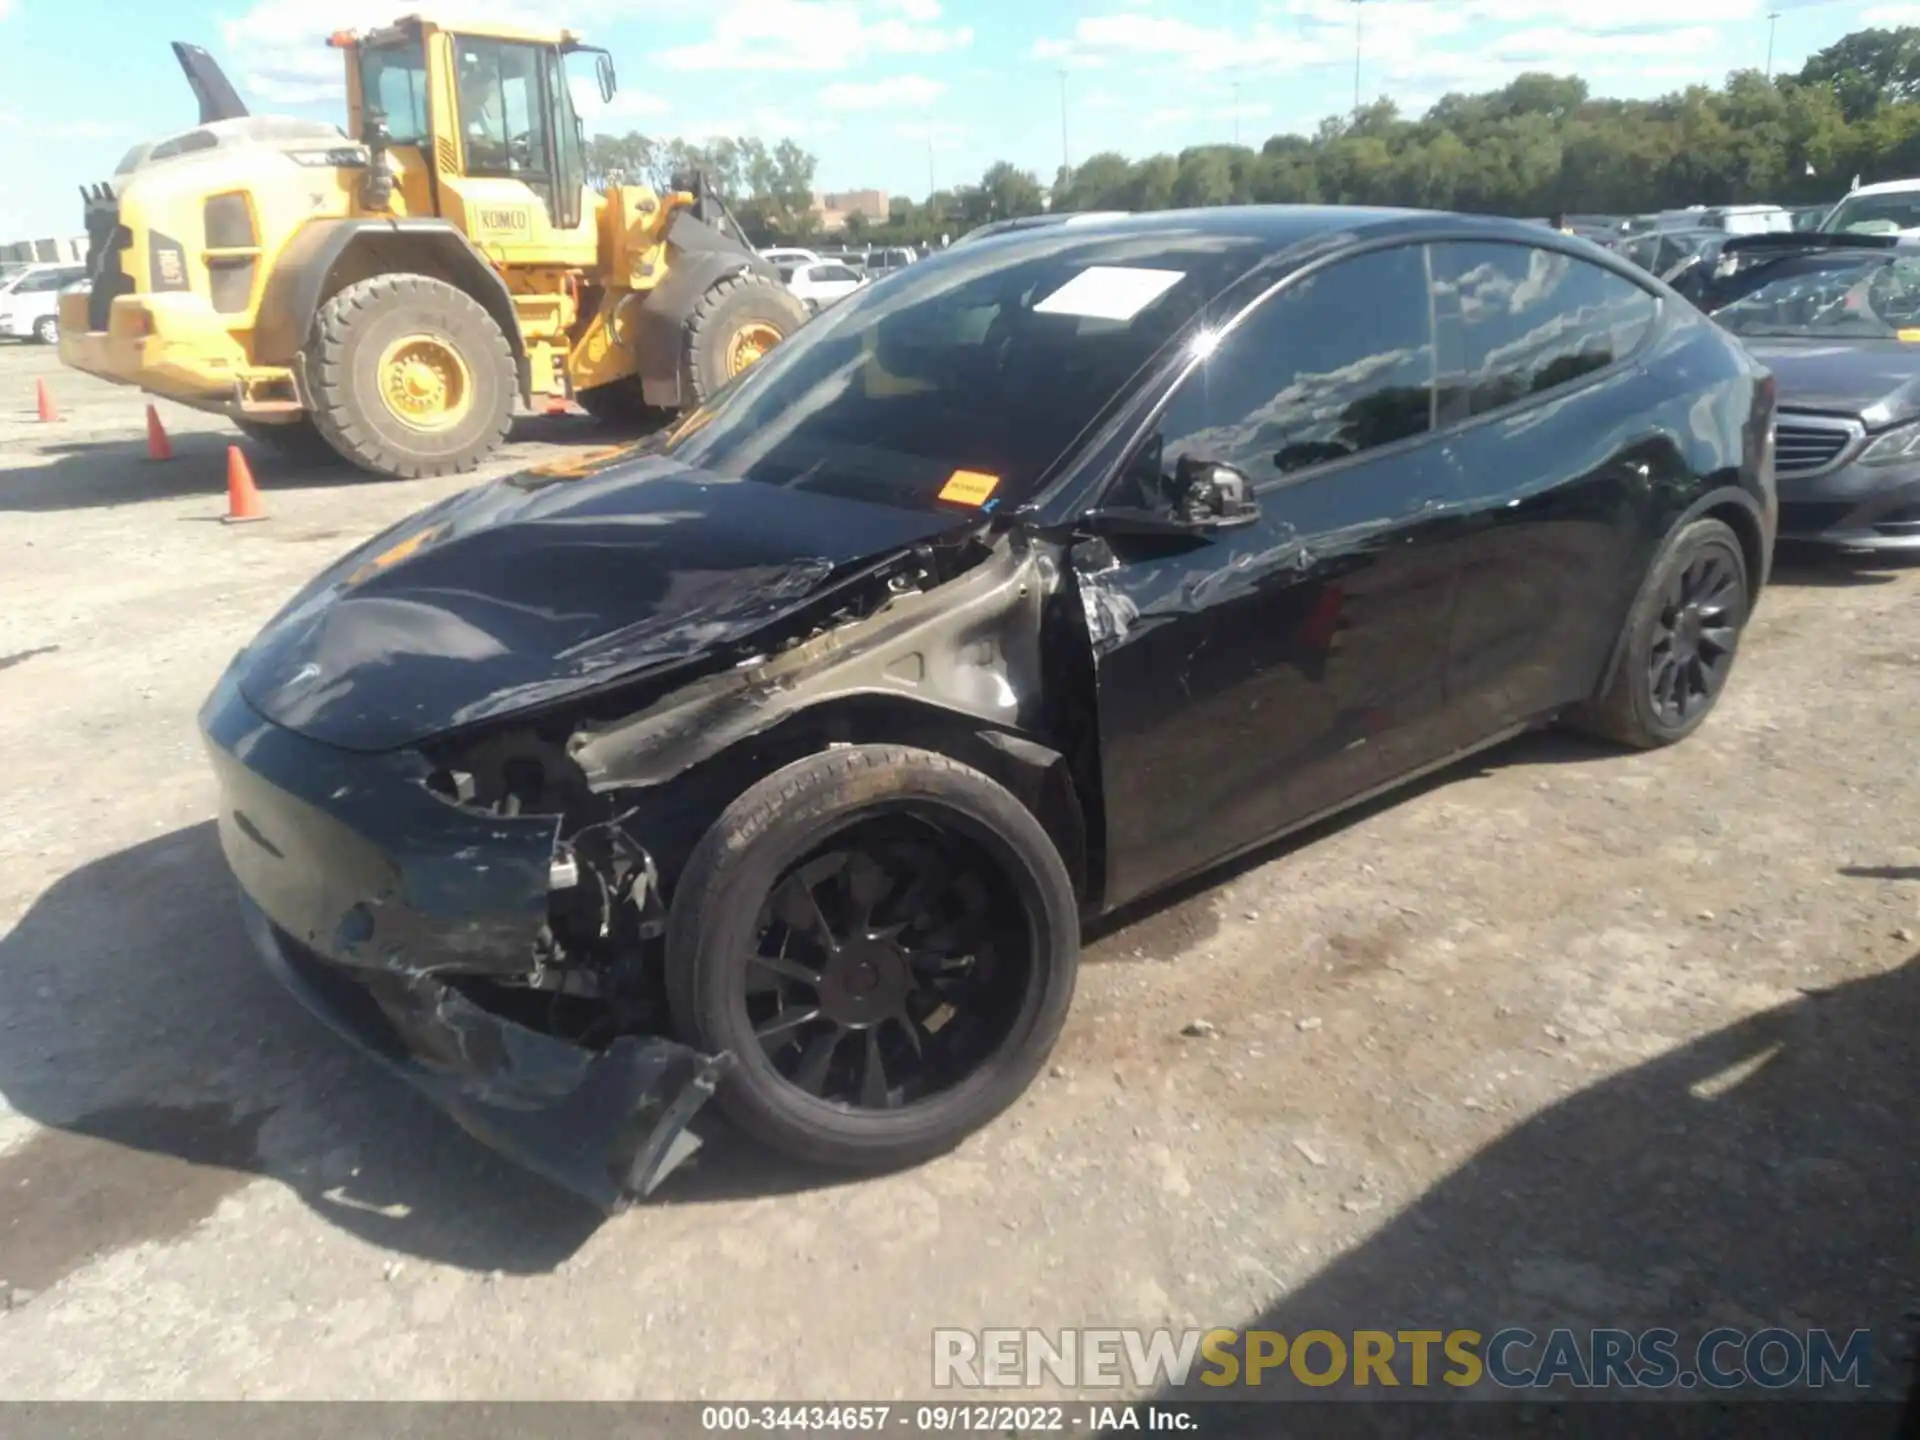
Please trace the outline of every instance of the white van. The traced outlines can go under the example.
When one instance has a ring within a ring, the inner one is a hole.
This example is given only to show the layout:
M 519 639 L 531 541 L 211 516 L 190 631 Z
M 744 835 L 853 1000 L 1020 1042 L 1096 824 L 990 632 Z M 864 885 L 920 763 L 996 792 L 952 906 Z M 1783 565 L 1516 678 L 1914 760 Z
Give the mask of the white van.
M 52 346 L 58 339 L 57 309 L 59 294 L 63 289 L 87 277 L 84 266 L 46 263 L 30 265 L 0 281 L 0 336 L 29 339 Z

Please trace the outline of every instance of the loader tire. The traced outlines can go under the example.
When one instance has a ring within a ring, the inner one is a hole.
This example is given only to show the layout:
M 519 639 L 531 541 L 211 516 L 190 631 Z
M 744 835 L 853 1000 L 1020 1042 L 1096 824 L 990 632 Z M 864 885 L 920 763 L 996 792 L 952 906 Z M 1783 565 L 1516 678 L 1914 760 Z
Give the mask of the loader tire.
M 715 282 L 701 297 L 688 317 L 684 333 L 684 360 L 690 405 L 704 403 L 769 349 L 801 327 L 809 318 L 805 305 L 773 279 L 744 269 Z
M 327 301 L 316 315 L 304 357 L 315 428 L 338 453 L 362 469 L 397 479 L 438 476 L 471 471 L 504 440 L 511 423 L 517 387 L 517 367 L 507 338 L 490 314 L 472 297 L 446 282 L 415 274 L 388 274 L 351 284 Z
M 232 422 L 247 441 L 269 449 L 289 459 L 310 464 L 339 463 L 340 455 L 319 432 L 310 416 L 303 416 L 290 423 L 268 423 L 236 417 Z
M 671 418 L 671 412 L 647 404 L 644 399 L 639 377 L 631 376 L 617 381 L 576 390 L 573 398 L 589 416 L 600 422 L 625 428 L 652 428 Z

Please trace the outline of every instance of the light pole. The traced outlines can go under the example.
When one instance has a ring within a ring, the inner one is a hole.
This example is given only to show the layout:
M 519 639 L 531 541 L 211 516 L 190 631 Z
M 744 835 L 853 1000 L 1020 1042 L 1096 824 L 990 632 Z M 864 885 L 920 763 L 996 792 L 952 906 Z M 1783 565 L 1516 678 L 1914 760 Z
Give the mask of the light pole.
M 1356 123 L 1360 112 L 1361 59 L 1362 49 L 1362 0 L 1352 0 L 1355 7 L 1354 50 L 1353 114 Z
M 1241 83 L 1236 81 L 1232 86 L 1233 104 L 1232 121 L 1233 143 L 1236 148 L 1240 145 L 1240 107 Z
M 930 120 L 927 131 L 927 157 L 929 172 L 929 200 L 937 191 L 934 157 L 934 138 L 932 122 Z
M 1768 35 L 1766 55 L 1765 76 L 1770 81 L 1773 61 L 1775 30 L 1781 12 L 1773 11 L 1767 15 L 1768 27 Z
M 1064 67 L 1058 71 L 1060 90 L 1062 157 L 1063 169 L 1070 172 L 1071 167 L 1068 134 L 1068 122 L 1067 89 L 1068 71 Z

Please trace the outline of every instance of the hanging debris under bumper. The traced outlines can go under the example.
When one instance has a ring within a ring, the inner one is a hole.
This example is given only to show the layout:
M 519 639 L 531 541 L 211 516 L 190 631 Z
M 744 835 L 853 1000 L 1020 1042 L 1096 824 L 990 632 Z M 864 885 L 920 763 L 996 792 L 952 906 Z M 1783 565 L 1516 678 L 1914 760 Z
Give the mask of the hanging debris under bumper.
M 252 710 L 228 677 L 215 689 L 200 718 L 221 790 L 219 831 L 222 847 L 240 885 L 245 926 L 270 967 L 321 1020 L 402 1077 L 479 1140 L 612 1214 L 651 1192 L 700 1145 L 688 1124 L 715 1089 L 727 1063 L 657 1034 L 624 1033 L 592 1045 L 532 1026 L 477 999 L 490 985 L 531 967 L 555 869 L 557 823 L 551 816 L 493 817 L 470 814 L 433 796 L 424 783 L 428 762 L 412 752 L 355 753 L 326 746 L 269 723 Z

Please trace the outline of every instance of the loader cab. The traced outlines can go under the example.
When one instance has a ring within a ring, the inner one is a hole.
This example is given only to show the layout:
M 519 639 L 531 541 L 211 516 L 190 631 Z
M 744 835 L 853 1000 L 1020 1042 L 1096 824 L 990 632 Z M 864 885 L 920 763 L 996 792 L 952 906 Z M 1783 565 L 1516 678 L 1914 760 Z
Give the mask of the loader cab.
M 458 226 L 490 257 L 503 264 L 592 266 L 597 232 L 588 198 L 584 135 L 567 77 L 568 55 L 589 50 L 564 33 L 557 36 L 498 30 L 471 34 L 411 20 L 363 35 L 335 37 L 349 55 L 349 123 L 355 137 L 381 142 L 395 154 L 406 214 L 441 216 Z M 603 52 L 595 51 L 601 93 L 611 95 L 613 72 Z

